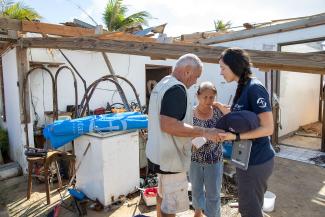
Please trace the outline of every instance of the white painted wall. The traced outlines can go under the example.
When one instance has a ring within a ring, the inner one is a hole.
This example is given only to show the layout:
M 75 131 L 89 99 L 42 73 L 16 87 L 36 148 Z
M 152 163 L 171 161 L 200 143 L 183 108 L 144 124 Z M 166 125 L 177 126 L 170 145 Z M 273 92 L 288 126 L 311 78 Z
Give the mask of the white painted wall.
M 319 109 L 320 80 L 321 76 L 317 74 L 312 74 L 292 72 L 284 72 L 280 74 L 280 91 L 281 119 L 282 129 L 279 130 L 279 136 L 285 135 L 296 130 L 301 126 L 318 121 Z M 282 46 L 282 50 L 288 52 L 297 52 L 301 53 L 320 51 L 304 44 L 300 45 L 291 45 L 283 47 Z
M 321 76 L 312 74 L 289 72 L 282 71 L 280 78 L 280 98 L 279 96 L 281 111 L 281 120 L 282 130 L 279 128 L 279 137 L 298 129 L 299 126 L 314 122 L 318 120 L 319 78 Z M 240 47 L 244 49 L 261 50 L 270 50 L 277 51 L 278 44 L 309 39 L 314 39 L 322 37 L 325 37 L 325 25 L 318 26 L 286 32 L 273 34 L 251 38 L 216 44 L 214 46 L 235 47 Z M 223 80 L 219 80 L 218 85 L 228 88 L 225 94 L 234 93 L 235 91 L 235 85 L 223 84 Z M 287 50 L 285 51 L 300 52 L 312 52 L 313 50 L 309 47 L 300 47 L 295 48 L 294 50 Z M 265 84 L 265 72 L 258 72 L 256 69 L 255 73 L 256 77 L 260 79 Z
M 16 50 L 14 49 L 3 56 L 3 64 L 5 88 L 5 92 L 7 115 L 7 122 L 11 147 L 11 158 L 19 162 L 25 171 L 27 167 L 24 154 L 25 137 L 24 126 L 20 122 L 18 90 L 17 84 L 18 78 L 17 73 Z M 130 80 L 138 91 L 141 102 L 143 106 L 145 102 L 145 64 L 156 65 L 174 66 L 176 61 L 168 59 L 166 60 L 152 60 L 148 57 L 109 53 L 107 54 L 117 75 L 123 76 Z M 37 68 L 29 77 L 29 89 L 33 104 L 30 102 L 31 120 L 36 120 L 34 109 L 39 117 L 38 126 L 40 127 L 47 123 L 44 115 L 44 111 L 52 111 L 52 83 L 50 77 L 46 71 Z M 88 85 L 102 76 L 109 74 L 101 53 L 91 52 L 62 50 L 86 81 Z M 65 111 L 67 105 L 74 105 L 74 95 L 73 80 L 71 75 L 67 70 L 63 70 L 58 77 L 58 92 L 59 110 Z M 113 83 L 104 82 L 98 86 L 91 100 L 90 108 L 94 109 L 101 106 L 105 107 L 107 102 L 112 103 L 121 101 Z M 28 61 L 62 62 L 68 65 L 58 50 L 46 49 L 28 49 Z M 220 79 L 216 73 L 218 69 L 215 64 L 204 64 L 204 70 L 199 82 L 210 80 L 215 82 Z M 121 83 L 122 87 L 125 92 L 129 102 L 135 101 L 135 97 L 130 87 L 124 83 Z M 77 77 L 78 87 L 78 102 L 80 103 L 84 90 L 81 80 Z M 29 131 L 29 140 L 32 147 L 33 145 L 33 122 L 28 125 Z M 196 85 L 189 90 L 192 100 L 195 100 L 195 94 L 197 86 Z M 53 76 L 58 68 L 49 68 Z
M 156 65 L 174 66 L 176 60 L 152 60 L 148 57 L 129 55 L 107 53 L 107 54 L 116 73 L 130 80 L 138 91 L 141 103 L 145 104 L 145 64 Z M 80 51 L 73 51 L 63 50 L 63 51 L 87 82 L 87 86 L 97 79 L 109 73 L 101 53 Z M 39 127 L 44 123 L 44 111 L 48 111 L 52 110 L 52 97 L 51 80 L 47 73 L 41 70 L 37 70 L 30 76 L 31 86 L 31 90 L 36 111 L 40 118 Z M 68 104 L 74 104 L 74 92 L 72 76 L 64 70 L 59 74 L 58 85 L 58 92 L 59 110 L 65 111 Z M 104 82 L 99 85 L 92 98 L 90 104 L 90 109 L 94 109 L 101 106 L 105 107 L 107 102 L 112 103 L 117 102 L 121 102 L 120 98 L 113 84 Z M 40 49 L 31 49 L 29 52 L 29 60 L 35 61 L 58 62 L 66 62 L 58 50 Z M 198 82 L 209 80 L 215 83 L 220 79 L 217 73 L 218 69 L 215 64 L 204 64 L 204 71 Z M 121 83 L 129 102 L 136 100 L 132 90 L 127 84 Z M 78 101 L 80 102 L 84 92 L 83 84 L 79 78 L 77 78 L 78 84 Z M 195 86 L 189 90 L 194 100 Z M 51 68 L 52 75 L 58 68 Z
M 21 165 L 24 172 L 26 172 L 27 164 L 26 159 L 24 154 L 25 136 L 24 131 L 24 127 L 21 123 L 20 109 L 19 104 L 19 92 L 17 84 L 18 80 L 17 66 L 16 55 L 16 49 L 13 49 L 6 53 L 2 57 L 3 72 L 4 86 L 5 98 L 6 112 L 6 123 L 9 136 L 10 150 L 10 158 L 15 161 L 16 161 Z M 32 128 L 32 124 L 29 124 L 29 131 L 31 132 Z M 31 141 L 31 134 L 29 138 Z

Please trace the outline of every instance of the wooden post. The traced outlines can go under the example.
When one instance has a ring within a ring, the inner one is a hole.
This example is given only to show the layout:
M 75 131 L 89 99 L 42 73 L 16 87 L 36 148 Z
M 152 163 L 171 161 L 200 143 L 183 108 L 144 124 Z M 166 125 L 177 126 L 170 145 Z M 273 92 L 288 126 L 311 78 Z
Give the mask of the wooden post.
M 2 107 L 3 121 L 6 122 L 6 113 L 5 98 L 4 86 L 3 75 L 2 60 L 1 56 L 0 58 L 0 87 L 1 95 Z
M 26 75 L 28 71 L 29 65 L 27 58 L 27 50 L 28 49 L 17 46 L 16 48 L 17 56 L 16 54 L 17 60 L 18 84 L 17 82 L 17 84 L 19 88 L 19 98 L 20 106 L 19 104 L 20 109 L 21 119 L 21 123 L 24 123 L 25 118 L 23 112 L 23 103 L 26 103 L 26 109 L 27 123 L 31 122 L 30 121 L 29 97 L 29 93 L 28 82 L 26 84 L 26 91 L 24 95 L 23 92 L 23 82 Z M 24 97 L 25 99 L 22 98 Z
M 325 152 L 325 117 L 324 119 L 325 115 L 325 108 L 324 110 L 325 106 L 325 100 L 323 100 L 323 113 L 322 128 L 322 138 L 321 149 L 320 147 L 321 152 Z M 324 89 L 323 92 L 323 97 L 325 93 L 324 94 Z
M 323 107 L 322 103 L 324 99 L 323 84 L 324 75 L 321 75 L 320 78 L 320 87 L 319 96 L 320 94 L 319 99 L 319 114 L 318 121 L 321 122 L 322 120 L 322 111 Z

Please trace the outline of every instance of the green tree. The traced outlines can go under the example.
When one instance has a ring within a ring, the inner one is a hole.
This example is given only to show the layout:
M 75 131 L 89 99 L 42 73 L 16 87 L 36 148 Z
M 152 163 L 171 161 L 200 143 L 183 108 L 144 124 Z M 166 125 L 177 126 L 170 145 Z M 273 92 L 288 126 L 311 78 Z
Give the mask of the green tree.
M 215 30 L 218 32 L 226 31 L 231 28 L 231 24 L 232 25 L 230 21 L 226 22 L 225 22 L 221 20 L 216 20 L 218 21 L 214 21 Z
M 141 11 L 133 14 L 129 16 L 126 16 L 126 13 L 128 10 L 127 6 L 123 5 L 123 0 L 109 0 L 106 6 L 105 10 L 103 14 L 103 19 L 109 31 L 120 31 L 126 28 L 142 24 L 147 25 L 147 20 L 151 18 L 151 14 L 146 11 Z
M 15 3 L 11 1 L 1 0 L 0 1 L 0 17 L 6 17 L 14 19 L 25 20 L 23 19 L 32 20 L 40 19 L 41 17 L 34 9 L 24 4 L 23 2 L 19 2 Z

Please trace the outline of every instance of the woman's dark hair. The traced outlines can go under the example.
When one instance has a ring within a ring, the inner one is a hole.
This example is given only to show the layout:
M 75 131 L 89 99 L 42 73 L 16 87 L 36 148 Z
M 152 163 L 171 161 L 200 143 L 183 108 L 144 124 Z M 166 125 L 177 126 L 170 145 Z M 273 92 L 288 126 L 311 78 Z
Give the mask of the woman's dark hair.
M 251 78 L 252 73 L 250 68 L 251 64 L 250 58 L 246 51 L 242 49 L 238 48 L 229 48 L 225 50 L 224 50 L 220 56 L 218 60 L 222 60 L 232 71 L 235 75 L 239 77 L 238 85 L 237 87 L 235 96 L 233 101 L 233 105 L 235 104 L 240 96 L 245 85 Z
M 199 86 L 197 91 L 197 95 L 200 95 L 203 91 L 207 90 L 211 90 L 212 91 L 216 94 L 217 94 L 217 90 L 215 86 L 212 82 L 206 81 L 207 82 L 202 82 Z

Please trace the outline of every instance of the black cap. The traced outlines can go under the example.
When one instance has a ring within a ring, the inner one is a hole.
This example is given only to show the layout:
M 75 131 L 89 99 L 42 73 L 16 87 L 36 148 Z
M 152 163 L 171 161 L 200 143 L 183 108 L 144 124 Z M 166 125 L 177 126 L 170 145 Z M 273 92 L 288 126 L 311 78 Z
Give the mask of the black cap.
M 245 110 L 241 110 L 243 111 L 239 111 L 231 112 L 225 115 L 219 119 L 219 120 L 216 124 L 216 128 L 225 130 L 226 131 L 234 133 L 243 133 L 255 129 L 259 127 L 259 119 L 257 115 L 253 112 Z

